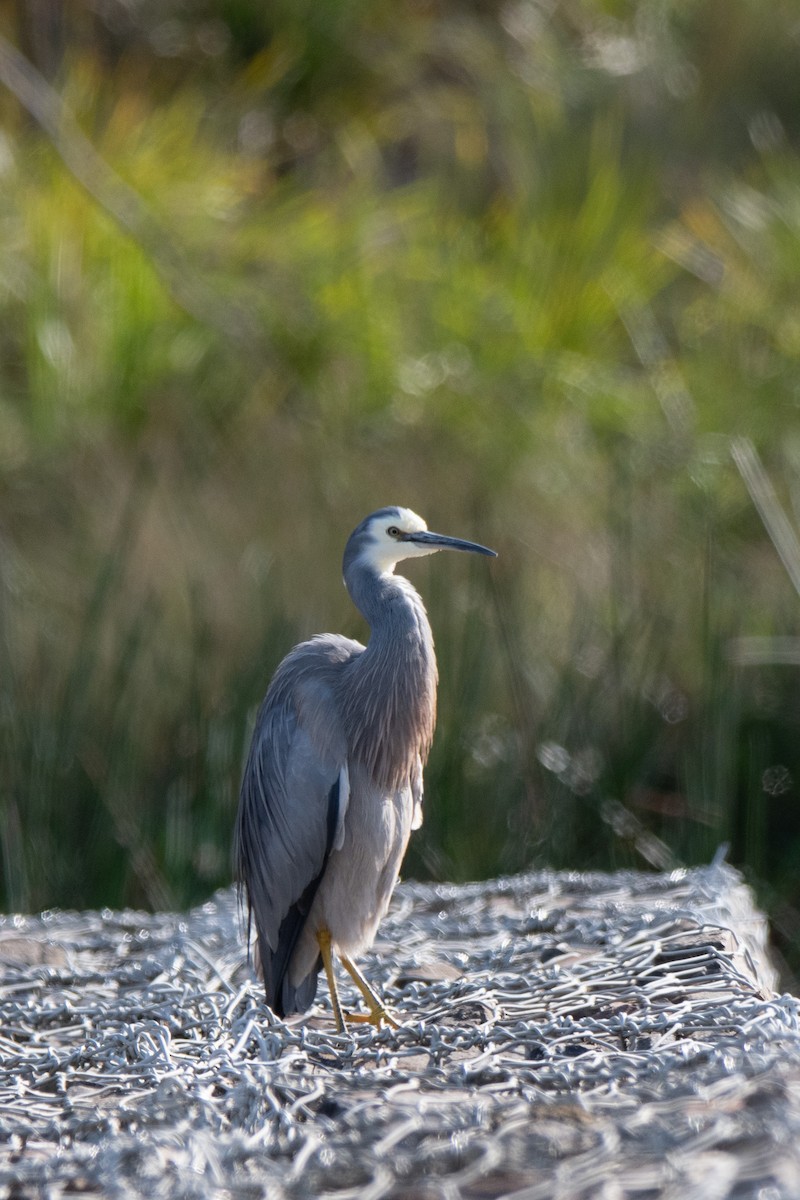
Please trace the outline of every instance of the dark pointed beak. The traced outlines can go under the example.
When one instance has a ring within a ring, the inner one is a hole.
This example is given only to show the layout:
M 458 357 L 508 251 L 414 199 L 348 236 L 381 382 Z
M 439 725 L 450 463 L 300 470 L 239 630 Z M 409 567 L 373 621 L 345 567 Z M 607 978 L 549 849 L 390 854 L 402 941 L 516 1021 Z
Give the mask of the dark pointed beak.
M 482 545 L 473 542 L 428 531 L 423 531 L 406 534 L 401 540 L 426 545 L 439 549 L 448 549 L 473 552 L 493 557 L 497 556 L 496 552 Z

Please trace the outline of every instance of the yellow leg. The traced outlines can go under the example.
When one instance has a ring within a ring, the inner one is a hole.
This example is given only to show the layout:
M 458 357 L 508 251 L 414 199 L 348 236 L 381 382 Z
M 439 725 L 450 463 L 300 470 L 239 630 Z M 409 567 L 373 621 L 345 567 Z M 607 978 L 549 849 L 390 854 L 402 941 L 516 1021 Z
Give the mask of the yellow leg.
M 342 1033 L 346 1032 L 344 1016 L 339 997 L 333 969 L 333 960 L 330 931 L 323 929 L 316 934 L 328 983 L 336 1026 L 337 1032 Z
M 369 1010 L 369 1014 L 349 1014 L 351 1020 L 364 1021 L 379 1027 L 382 1021 L 396 1029 L 401 1028 L 400 1024 L 391 1016 L 383 1002 L 375 992 L 361 972 L 349 958 L 340 954 L 342 964 L 352 978 L 362 995 Z

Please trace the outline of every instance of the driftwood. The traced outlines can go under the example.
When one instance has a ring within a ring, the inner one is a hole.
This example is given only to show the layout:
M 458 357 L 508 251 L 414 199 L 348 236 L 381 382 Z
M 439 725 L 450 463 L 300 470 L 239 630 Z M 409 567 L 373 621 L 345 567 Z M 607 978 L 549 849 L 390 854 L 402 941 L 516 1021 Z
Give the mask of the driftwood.
M 357 1026 L 345 1037 L 334 1034 L 325 986 L 312 1013 L 281 1024 L 266 1009 L 244 961 L 235 898 L 230 891 L 186 915 L 127 912 L 56 913 L 0 919 L 0 1196 L 194 1197 L 478 1198 L 513 1196 L 518 1200 L 784 1198 L 800 1197 L 800 1001 L 775 994 L 763 922 L 735 871 L 716 866 L 664 875 L 573 875 L 539 873 L 465 886 L 402 885 L 365 969 L 406 1024 L 399 1032 Z

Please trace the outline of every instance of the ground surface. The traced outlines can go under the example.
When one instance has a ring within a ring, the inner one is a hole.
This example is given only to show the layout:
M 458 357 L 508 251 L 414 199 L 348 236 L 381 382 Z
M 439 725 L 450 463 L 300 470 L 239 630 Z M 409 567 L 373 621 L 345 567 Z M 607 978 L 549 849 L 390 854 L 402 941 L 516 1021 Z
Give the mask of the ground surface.
M 719 866 L 668 875 L 573 876 L 543 873 L 460 887 L 403 885 L 364 968 L 406 1024 L 399 1032 L 356 1026 L 350 1036 L 334 1035 L 324 982 L 313 1013 L 285 1024 L 272 1018 L 244 964 L 234 896 L 227 892 L 187 915 L 100 912 L 0 918 L 0 1197 L 99 1195 L 114 1197 L 324 1197 L 567 1200 L 790 1198 L 800 1197 L 800 1000 L 774 994 L 762 920 L 735 872 Z

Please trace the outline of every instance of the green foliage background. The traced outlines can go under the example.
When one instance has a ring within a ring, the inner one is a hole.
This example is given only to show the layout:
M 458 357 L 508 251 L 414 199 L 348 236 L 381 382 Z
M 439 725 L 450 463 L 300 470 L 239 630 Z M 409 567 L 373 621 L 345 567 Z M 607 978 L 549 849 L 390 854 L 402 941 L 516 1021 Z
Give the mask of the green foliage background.
M 427 776 L 427 819 L 407 859 L 407 874 L 466 878 L 545 863 L 563 867 L 675 866 L 709 859 L 723 842 L 757 887 L 790 967 L 800 964 L 800 632 L 798 628 L 800 451 L 800 7 L 747 0 L 450 0 L 366 0 L 41 3 L 0 6 L 0 34 L 39 70 L 33 86 L 52 122 L 23 104 L 4 51 L 0 141 L 0 833 L 5 907 L 191 904 L 230 879 L 229 844 L 241 765 L 255 709 L 276 662 L 295 639 L 326 628 L 366 636 L 338 578 L 345 535 L 366 512 L 387 502 L 413 506 L 435 527 L 496 546 L 496 564 L 442 558 L 409 569 L 428 602 L 441 662 L 440 728 Z

